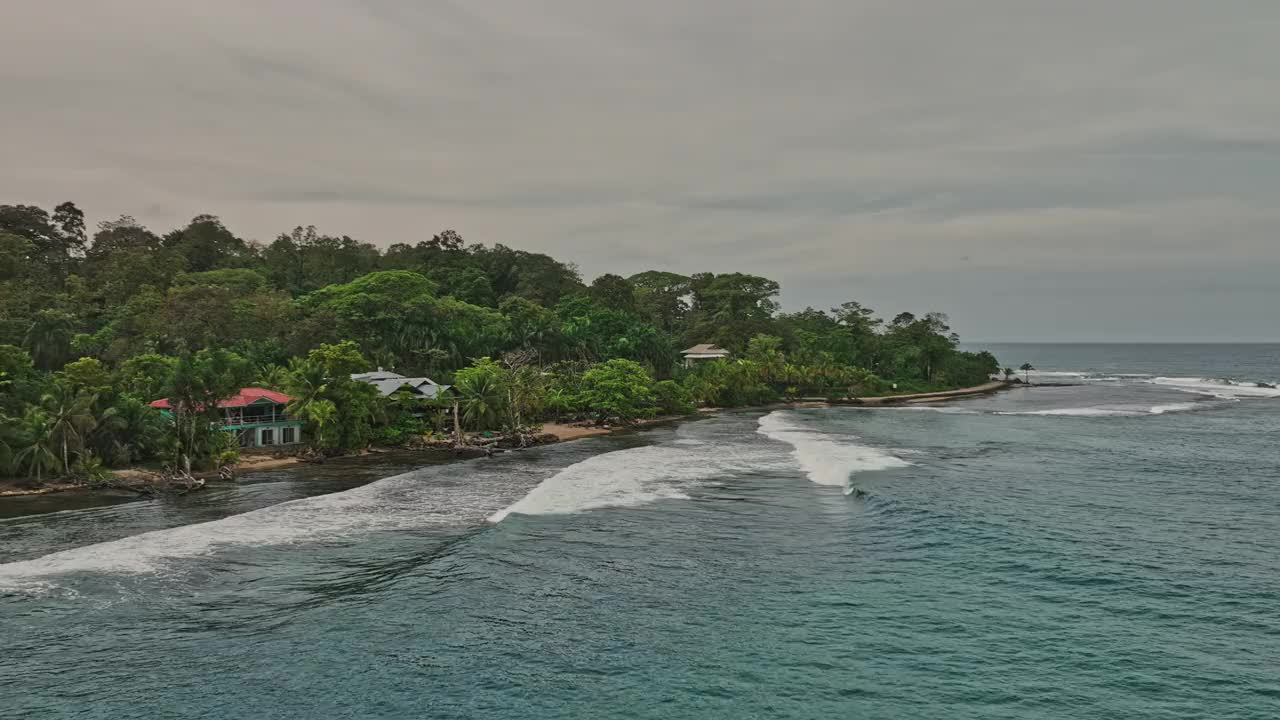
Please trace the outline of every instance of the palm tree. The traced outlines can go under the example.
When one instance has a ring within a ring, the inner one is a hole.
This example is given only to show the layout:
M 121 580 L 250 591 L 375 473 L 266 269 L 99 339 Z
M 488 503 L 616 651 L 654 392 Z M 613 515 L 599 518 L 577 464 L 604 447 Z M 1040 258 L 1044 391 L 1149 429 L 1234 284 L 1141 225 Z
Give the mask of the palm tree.
M 0 412 L 0 475 L 14 474 L 14 455 L 11 440 L 17 421 L 5 415 Z
M 110 458 L 114 464 L 127 464 L 141 460 L 155 453 L 163 444 L 169 425 L 162 414 L 142 401 L 129 397 L 122 397 L 100 417 L 94 445 L 99 456 Z
M 286 406 L 286 413 L 293 418 L 310 423 L 313 428 L 311 436 L 315 442 L 322 439 L 336 417 L 336 405 L 325 396 L 328 390 L 328 378 L 324 368 L 320 363 L 293 357 L 289 364 L 288 378 L 285 384 L 285 390 L 292 398 Z
M 336 405 L 328 399 L 320 399 L 307 406 L 304 415 L 297 416 L 312 424 L 314 431 L 312 436 L 316 444 L 323 444 L 332 440 L 330 431 L 337 419 L 338 413 Z
M 307 416 L 309 407 L 323 399 L 328 387 L 328 380 L 324 367 L 319 363 L 294 357 L 290 360 L 287 379 L 284 384 L 284 389 L 293 399 L 286 405 L 286 412 L 293 417 L 300 418 Z
M 1015 373 L 1014 368 L 1006 367 L 1002 369 L 1005 381 L 1007 383 Z
M 94 394 L 85 394 L 76 391 L 67 386 L 58 384 L 53 391 L 42 396 L 42 404 L 48 412 L 51 423 L 50 432 L 60 447 L 64 473 L 70 473 L 70 456 L 73 449 L 78 454 L 83 450 L 87 436 L 99 423 L 92 411 L 98 397 Z
M 1026 379 L 1026 382 L 1029 386 L 1029 372 L 1036 369 L 1028 362 L 1021 365 L 1019 369 L 1023 371 Z
M 485 373 L 465 376 L 456 383 L 455 389 L 458 393 L 460 410 L 466 423 L 477 429 L 493 427 L 500 415 L 503 398 L 502 388 L 491 374 Z
M 289 380 L 289 370 L 282 366 L 274 363 L 265 365 L 259 370 L 256 384 L 265 387 L 275 390 L 281 390 L 285 387 Z
M 25 467 L 27 474 L 35 476 L 38 483 L 43 479 L 43 470 L 56 471 L 58 466 L 57 444 L 52 432 L 50 418 L 41 408 L 29 407 L 20 422 L 20 433 L 24 439 L 13 459 L 14 467 L 21 469 Z
M 26 345 L 37 367 L 48 370 L 58 367 L 65 362 L 70 352 L 71 339 L 74 332 L 74 316 L 68 312 L 52 309 L 46 309 L 37 312 L 32 323 L 29 327 L 25 339 Z

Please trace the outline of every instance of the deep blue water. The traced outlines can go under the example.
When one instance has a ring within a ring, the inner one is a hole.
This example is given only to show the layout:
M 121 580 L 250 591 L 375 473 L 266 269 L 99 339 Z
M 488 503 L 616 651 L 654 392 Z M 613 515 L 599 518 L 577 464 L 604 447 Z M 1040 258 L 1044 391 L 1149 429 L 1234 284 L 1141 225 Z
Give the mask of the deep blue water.
M 998 346 L 1004 364 L 1032 363 L 1078 386 L 1026 388 L 946 405 L 892 409 L 817 408 L 733 413 L 636 434 L 593 439 L 466 463 L 432 466 L 345 490 L 338 465 L 271 477 L 203 500 L 138 502 L 0 519 L 0 718 L 1280 718 L 1280 392 L 1253 384 L 1280 379 L 1278 346 Z M 304 498 L 309 481 L 338 493 Z

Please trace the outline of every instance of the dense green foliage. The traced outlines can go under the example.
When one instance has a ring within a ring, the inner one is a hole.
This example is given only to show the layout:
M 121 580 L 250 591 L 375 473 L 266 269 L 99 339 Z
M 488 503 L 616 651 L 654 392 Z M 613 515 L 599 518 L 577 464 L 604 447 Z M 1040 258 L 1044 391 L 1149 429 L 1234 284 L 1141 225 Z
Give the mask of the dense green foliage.
M 446 415 L 456 407 L 460 426 L 471 431 L 529 427 L 549 418 L 628 422 L 647 415 L 688 413 L 696 404 L 736 406 L 794 397 L 835 397 L 948 388 L 981 382 L 998 369 L 991 355 L 959 352 L 944 315 L 901 313 L 886 323 L 854 301 L 833 309 L 780 313 L 777 282 L 746 274 L 646 272 L 627 277 L 607 273 L 586 285 L 573 265 L 500 245 L 467 244 L 455 231 L 385 249 L 299 227 L 264 246 L 238 238 L 214 216 L 203 216 L 160 236 L 127 217 L 103 223 L 89 239 L 80 210 L 66 202 L 50 212 L 36 206 L 0 206 L 0 473 L 65 477 L 143 461 L 215 463 L 234 453 L 223 434 L 210 430 L 218 401 L 251 383 L 289 392 L 289 412 L 306 423 L 308 442 L 322 449 L 349 449 L 450 430 Z M 398 393 L 387 399 L 349 375 L 377 365 L 455 385 L 450 396 L 432 403 Z M 682 368 L 679 351 L 695 343 L 715 343 L 733 352 L 732 358 Z M 166 419 L 146 403 L 168 397 L 175 411 Z

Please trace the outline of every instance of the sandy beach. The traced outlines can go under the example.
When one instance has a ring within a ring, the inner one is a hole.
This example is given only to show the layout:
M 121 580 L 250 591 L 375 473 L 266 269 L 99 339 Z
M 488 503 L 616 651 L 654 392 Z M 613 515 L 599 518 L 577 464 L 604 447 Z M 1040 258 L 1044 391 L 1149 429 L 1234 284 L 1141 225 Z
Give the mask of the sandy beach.
M 587 424 L 543 423 L 542 432 L 556 436 L 558 443 L 582 438 L 607 434 L 615 432 L 685 419 L 690 416 L 675 415 L 651 418 L 641 419 L 630 425 L 623 425 L 619 424 L 604 426 Z

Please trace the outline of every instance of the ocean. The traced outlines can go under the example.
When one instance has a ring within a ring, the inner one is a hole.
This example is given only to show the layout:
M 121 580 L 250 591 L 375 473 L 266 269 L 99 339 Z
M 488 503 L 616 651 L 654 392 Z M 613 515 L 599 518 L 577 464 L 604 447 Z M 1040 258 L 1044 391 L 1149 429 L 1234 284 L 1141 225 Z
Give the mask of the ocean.
M 394 464 L 293 469 L 188 498 L 95 505 L 0 504 L 0 718 L 1280 718 L 1280 389 L 1280 345 L 999 345 L 992 348 L 1004 365 L 1034 364 L 1033 381 L 1061 383 L 933 406 L 743 410 L 658 428 L 399 472 Z

